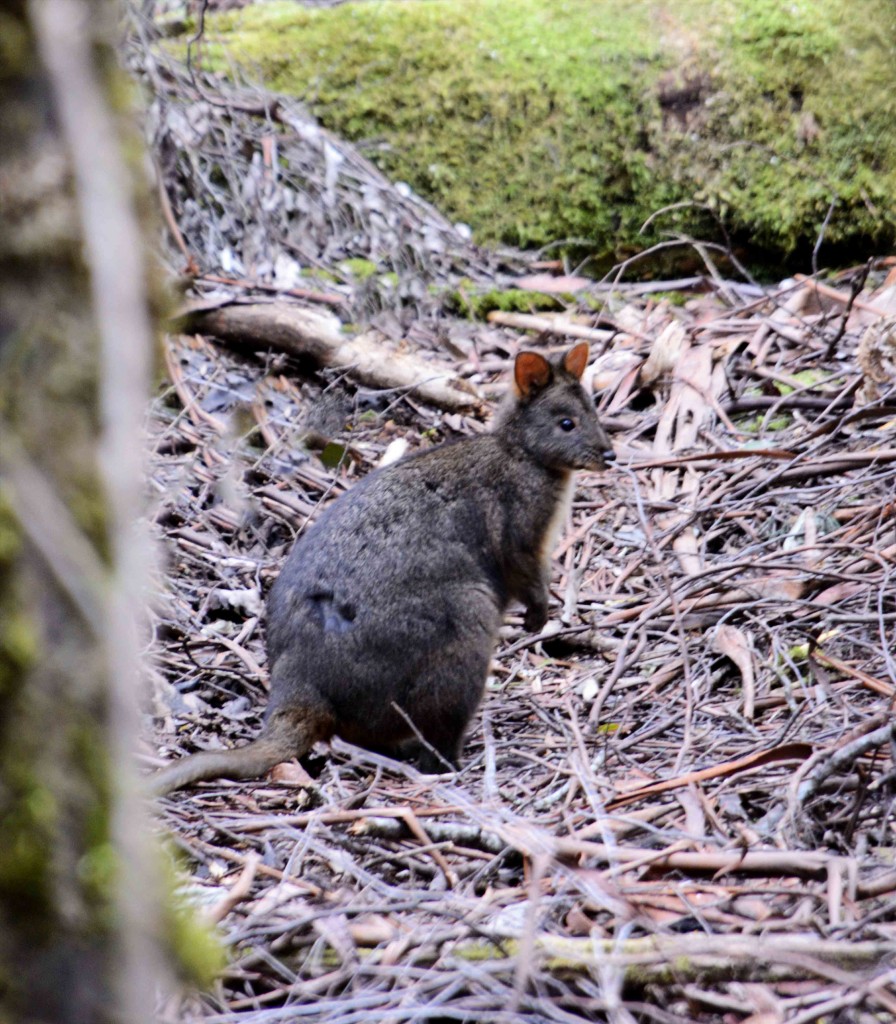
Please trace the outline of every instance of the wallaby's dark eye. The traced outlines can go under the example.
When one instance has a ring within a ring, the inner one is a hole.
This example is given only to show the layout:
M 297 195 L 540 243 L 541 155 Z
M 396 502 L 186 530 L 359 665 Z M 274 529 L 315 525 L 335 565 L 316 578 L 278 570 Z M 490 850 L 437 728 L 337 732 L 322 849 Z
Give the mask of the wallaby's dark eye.
M 564 418 L 559 421 L 559 425 L 561 429 L 565 432 L 569 432 L 574 429 L 576 424 L 572 419 L 568 418 Z

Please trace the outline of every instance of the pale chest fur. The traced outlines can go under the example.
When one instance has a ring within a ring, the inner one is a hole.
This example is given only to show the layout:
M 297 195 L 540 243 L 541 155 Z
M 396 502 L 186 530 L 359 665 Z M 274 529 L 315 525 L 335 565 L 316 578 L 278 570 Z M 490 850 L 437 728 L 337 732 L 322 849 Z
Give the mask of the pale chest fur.
M 558 542 L 564 526 L 567 520 L 571 507 L 574 490 L 574 474 L 570 471 L 561 485 L 554 509 L 544 534 L 539 552 L 541 561 L 545 565 L 549 564 L 553 550 Z

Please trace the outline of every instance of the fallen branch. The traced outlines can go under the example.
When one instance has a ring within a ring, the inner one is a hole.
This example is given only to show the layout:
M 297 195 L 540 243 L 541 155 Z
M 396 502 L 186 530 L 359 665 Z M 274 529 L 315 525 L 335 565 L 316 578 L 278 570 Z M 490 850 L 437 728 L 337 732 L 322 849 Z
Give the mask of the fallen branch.
M 392 351 L 371 332 L 350 337 L 343 333 L 340 321 L 333 315 L 282 302 L 247 304 L 232 304 L 213 309 L 201 308 L 187 311 L 181 318 L 181 326 L 186 331 L 207 334 L 238 347 L 255 350 L 270 348 L 312 360 L 321 367 L 343 368 L 349 376 L 367 387 L 386 390 L 403 391 L 436 407 L 452 411 L 481 411 L 484 407 L 483 399 L 474 387 L 461 379 L 447 366 L 424 360 L 412 354 Z
M 741 758 L 698 770 L 688 772 L 676 777 L 647 784 L 626 793 L 621 794 L 606 804 L 606 810 L 610 811 L 638 799 L 674 789 L 682 788 L 696 782 L 705 781 L 712 778 L 725 777 L 761 766 L 786 762 L 805 761 L 812 753 L 811 745 L 803 743 L 790 743 L 773 749 L 761 751 Z
M 690 454 L 673 454 L 663 457 L 634 462 L 625 467 L 638 471 L 655 468 L 665 468 L 691 464 L 698 469 L 713 469 L 716 462 L 721 462 L 748 459 L 773 459 L 781 461 L 794 460 L 797 456 L 795 452 L 782 449 L 734 449 L 707 453 L 705 452 Z
M 491 311 L 487 318 L 489 322 L 522 330 L 531 330 L 587 340 L 605 344 L 620 332 L 616 330 L 608 330 L 592 328 L 557 318 L 499 311 Z
M 847 455 L 834 455 L 822 457 L 785 469 L 772 471 L 760 484 L 766 488 L 773 483 L 790 483 L 816 477 L 825 477 L 850 472 L 869 465 L 890 463 L 896 460 L 896 449 L 882 449 L 852 452 Z
M 594 864 L 605 865 L 617 873 L 621 871 L 680 872 L 690 875 L 712 875 L 739 874 L 764 877 L 785 876 L 820 879 L 828 878 L 832 868 L 841 863 L 843 859 L 822 852 L 793 850 L 747 850 L 695 851 L 679 849 L 675 846 L 658 849 L 610 845 L 579 838 L 555 838 L 536 828 L 520 829 L 498 823 L 487 827 L 467 822 L 430 822 L 425 827 L 429 842 L 463 846 L 496 854 L 511 847 L 525 856 L 546 854 L 563 861 L 587 859 Z M 354 835 L 373 836 L 398 841 L 416 838 L 404 819 L 398 815 L 385 817 L 379 808 L 375 815 L 358 820 L 352 830 Z M 890 891 L 896 886 L 896 872 L 858 883 L 854 894 L 857 899 Z M 301 817 L 304 825 L 310 825 L 318 815 L 313 812 Z
M 849 293 L 833 288 L 807 276 L 799 273 L 794 275 L 794 279 L 801 282 L 805 282 L 809 289 L 817 294 L 828 298 L 845 306 L 852 306 L 881 317 L 888 316 L 887 311 L 871 303 L 856 297 L 851 297 Z
M 747 935 L 709 935 L 651 936 L 622 941 L 567 937 L 542 933 L 534 938 L 535 953 L 550 971 L 590 972 L 599 964 L 619 969 L 626 984 L 637 985 L 652 983 L 677 984 L 698 979 L 704 983 L 714 980 L 776 981 L 830 976 L 827 969 L 837 972 L 878 968 L 896 955 L 896 943 L 871 941 L 861 942 L 824 940 L 813 934 L 798 934 L 772 938 Z M 452 950 L 454 955 L 468 960 L 513 961 L 519 952 L 520 940 L 503 938 L 498 942 L 483 941 L 466 943 Z
M 250 279 L 236 279 L 210 274 L 201 274 L 198 278 L 205 282 L 220 284 L 237 289 L 263 291 L 279 295 L 287 295 L 309 301 L 335 306 L 342 306 L 346 304 L 346 296 L 333 292 L 321 292 L 310 289 L 296 288 L 285 288 Z
M 826 779 L 831 776 L 853 768 L 855 761 L 869 751 L 875 749 L 896 738 L 896 722 L 890 720 L 885 724 L 825 754 L 821 760 L 811 770 L 806 778 L 799 782 L 797 792 L 797 801 L 802 805 L 816 794 Z
M 241 873 L 226 895 L 221 898 L 207 910 L 204 916 L 208 924 L 218 924 L 240 903 L 247 898 L 251 891 L 252 887 L 260 861 L 259 855 L 251 852 L 247 857 Z
M 489 977 L 516 970 L 520 958 L 529 952 L 540 968 L 556 974 L 591 974 L 598 968 L 616 970 L 624 986 L 641 987 L 648 984 L 679 985 L 698 980 L 702 983 L 739 981 L 776 982 L 819 978 L 843 983 L 849 972 L 878 970 L 896 957 L 896 943 L 875 941 L 856 942 L 820 939 L 817 935 L 804 933 L 773 938 L 750 935 L 654 935 L 623 940 L 570 937 L 542 932 L 522 938 L 496 933 L 494 938 L 459 941 L 450 948 L 450 957 L 467 962 L 490 964 Z M 380 955 L 385 936 L 382 929 L 353 928 L 354 954 L 362 958 Z M 415 962 L 421 966 L 447 955 L 434 944 L 416 946 Z M 336 961 L 334 955 L 325 952 L 325 959 Z M 881 975 L 881 986 L 891 972 Z M 244 969 L 252 959 L 242 960 Z
M 815 650 L 812 655 L 812 659 L 862 683 L 867 689 L 892 699 L 896 697 L 896 689 L 892 685 L 848 664 L 821 650 Z M 885 552 L 881 552 L 882 557 Z

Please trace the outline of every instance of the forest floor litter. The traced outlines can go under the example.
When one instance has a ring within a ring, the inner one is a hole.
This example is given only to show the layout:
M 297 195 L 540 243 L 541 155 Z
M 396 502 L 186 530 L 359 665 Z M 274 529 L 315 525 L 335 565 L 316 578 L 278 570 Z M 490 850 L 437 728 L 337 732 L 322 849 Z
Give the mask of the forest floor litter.
M 190 301 L 164 341 L 164 377 L 147 418 L 148 488 L 160 561 L 151 596 L 146 767 L 192 751 L 242 743 L 257 735 L 266 698 L 263 599 L 292 542 L 325 504 L 377 465 L 391 445 L 411 451 L 483 429 L 519 348 L 563 349 L 576 337 L 590 339 L 595 395 L 619 459 L 615 469 L 578 475 L 572 517 L 556 551 L 551 622 L 533 637 L 512 609 L 458 774 L 437 777 L 339 742 L 258 782 L 202 784 L 158 803 L 158 818 L 191 876 L 184 895 L 219 927 L 233 959 L 211 992 L 170 999 L 162 1019 L 215 1022 L 358 1021 L 884 1021 L 896 1015 L 896 842 L 893 702 L 896 695 L 896 261 L 887 258 L 824 279 L 794 278 L 771 287 L 724 276 L 705 247 L 703 268 L 684 281 L 636 283 L 637 263 L 610 282 L 579 282 L 573 268 L 477 249 L 461 230 L 313 124 L 294 101 L 192 75 L 137 34 L 130 59 L 150 99 L 148 122 L 166 213 L 165 259 L 172 274 L 189 276 Z M 494 313 L 488 322 L 461 318 L 456 294 L 534 285 L 563 308 Z M 264 325 L 287 306 L 289 345 L 225 328 L 248 305 Z M 370 351 L 415 368 L 420 380 L 380 378 Z M 439 377 L 464 399 L 451 407 L 416 386 Z

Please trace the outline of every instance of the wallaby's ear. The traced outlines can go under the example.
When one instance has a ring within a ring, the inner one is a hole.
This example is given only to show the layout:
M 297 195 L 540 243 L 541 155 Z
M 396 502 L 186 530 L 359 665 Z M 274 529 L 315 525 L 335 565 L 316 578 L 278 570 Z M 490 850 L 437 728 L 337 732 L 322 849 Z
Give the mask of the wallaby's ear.
M 563 365 L 566 370 L 578 379 L 581 379 L 588 362 L 589 352 L 589 346 L 586 342 L 582 342 L 573 347 L 570 351 L 565 354 Z
M 514 377 L 517 388 L 522 397 L 529 397 L 533 392 L 542 388 L 550 383 L 552 372 L 550 364 L 543 356 L 535 352 L 526 351 L 519 354 L 515 360 L 514 369 Z

